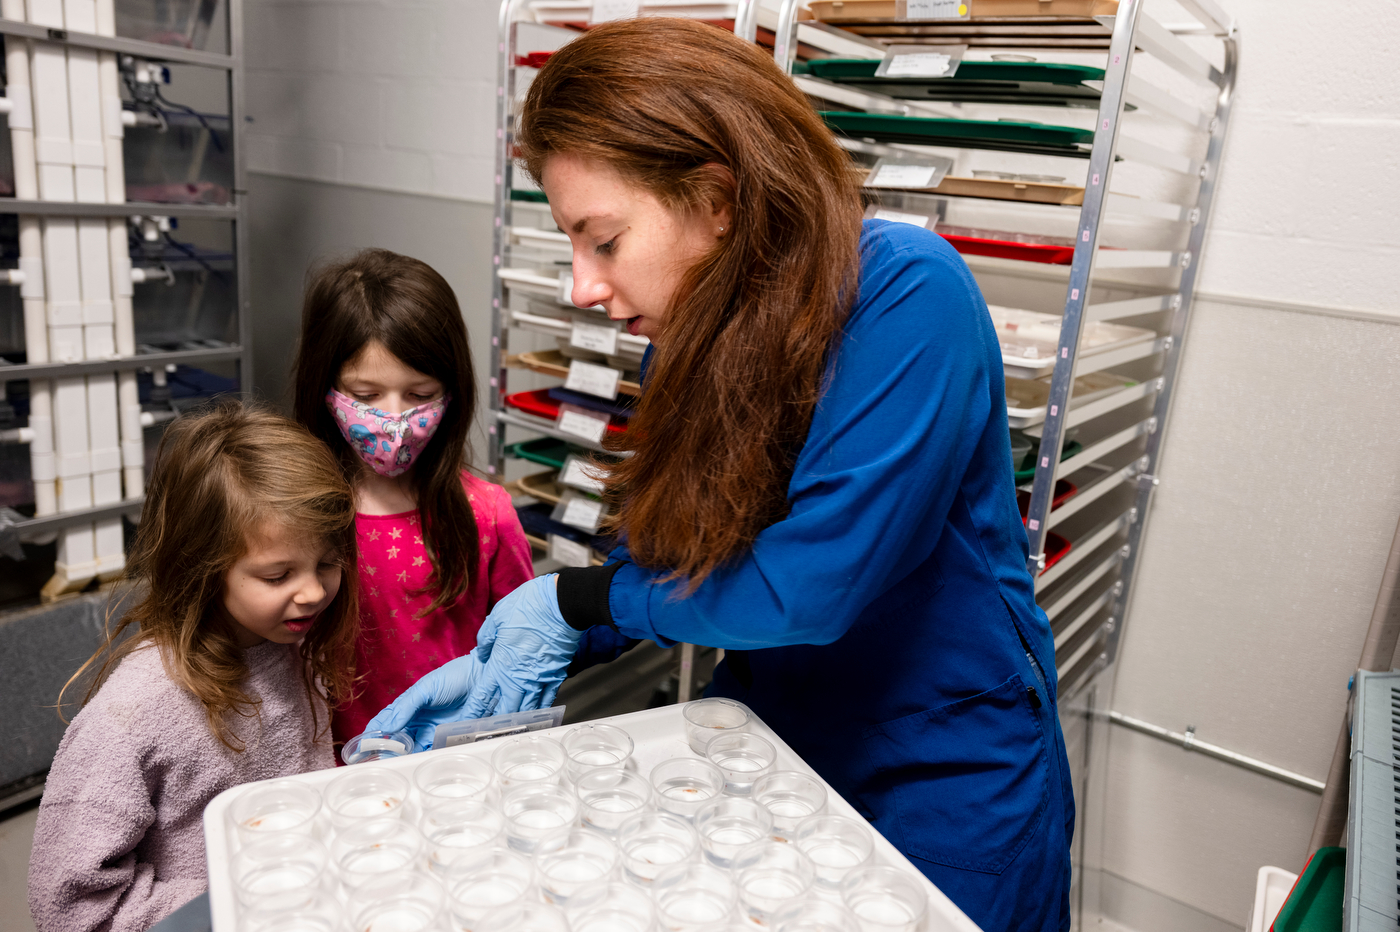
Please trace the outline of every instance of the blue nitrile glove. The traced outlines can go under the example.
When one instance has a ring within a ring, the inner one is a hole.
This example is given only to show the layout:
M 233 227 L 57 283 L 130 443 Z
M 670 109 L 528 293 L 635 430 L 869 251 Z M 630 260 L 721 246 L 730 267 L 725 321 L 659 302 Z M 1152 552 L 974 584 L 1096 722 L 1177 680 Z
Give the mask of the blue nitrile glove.
M 404 731 L 412 737 L 419 750 L 431 749 L 435 728 L 441 724 L 477 717 L 463 712 L 463 705 L 486 667 L 475 649 L 467 655 L 452 660 L 422 677 L 373 718 L 365 728 L 387 732 Z
M 487 662 L 463 708 L 467 718 L 478 718 L 546 707 L 552 704 L 583 633 L 565 622 L 560 612 L 556 591 L 557 574 L 548 574 L 526 582 L 498 602 L 478 632 L 476 652 Z

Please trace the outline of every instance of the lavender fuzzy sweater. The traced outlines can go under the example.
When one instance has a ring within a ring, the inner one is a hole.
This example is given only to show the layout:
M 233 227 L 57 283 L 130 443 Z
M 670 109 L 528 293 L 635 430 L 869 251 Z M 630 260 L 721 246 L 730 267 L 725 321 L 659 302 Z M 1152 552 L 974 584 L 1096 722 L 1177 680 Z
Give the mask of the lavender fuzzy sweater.
M 168 678 L 156 648 L 143 648 L 126 657 L 67 729 L 48 778 L 38 817 L 28 877 L 29 907 L 39 932 L 140 932 L 205 890 L 207 877 L 202 815 L 206 805 L 221 791 L 243 783 L 330 767 L 334 765 L 324 704 L 315 712 L 322 734 L 317 742 L 295 647 L 268 642 L 247 651 L 250 674 L 243 688 L 261 703 L 259 717 L 231 719 L 247 750 L 234 753 L 210 733 L 202 703 Z

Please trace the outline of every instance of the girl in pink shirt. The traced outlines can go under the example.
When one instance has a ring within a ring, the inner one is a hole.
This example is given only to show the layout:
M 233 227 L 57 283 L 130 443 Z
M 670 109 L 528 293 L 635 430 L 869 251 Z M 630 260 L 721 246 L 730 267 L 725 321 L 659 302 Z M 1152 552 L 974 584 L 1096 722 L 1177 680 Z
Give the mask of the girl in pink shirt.
M 381 249 L 372 249 L 314 271 L 307 286 L 294 382 L 296 418 L 332 448 L 355 492 L 361 615 L 355 668 L 358 679 L 355 698 L 335 712 L 332 731 L 338 744 L 362 732 L 367 721 L 423 675 L 474 648 L 481 623 L 497 601 L 533 575 L 530 550 L 507 491 L 469 474 L 467 438 L 477 399 L 467 334 L 456 297 L 445 280 L 425 263 Z

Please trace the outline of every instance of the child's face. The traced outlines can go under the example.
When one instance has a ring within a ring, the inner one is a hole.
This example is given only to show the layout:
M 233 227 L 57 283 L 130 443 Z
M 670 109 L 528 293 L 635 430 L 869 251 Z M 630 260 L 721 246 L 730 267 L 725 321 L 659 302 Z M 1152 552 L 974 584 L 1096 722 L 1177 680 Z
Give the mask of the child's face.
M 334 387 L 339 392 L 363 403 L 391 414 L 397 414 L 441 398 L 445 387 L 437 380 L 406 365 L 376 340 L 366 344 L 358 354 L 344 364 Z
M 323 542 L 302 540 L 275 526 L 266 526 L 249 541 L 248 551 L 226 572 L 223 590 L 223 608 L 233 622 L 236 641 L 245 648 L 267 641 L 285 644 L 295 643 L 301 639 L 335 598 L 341 585 L 342 573 L 338 553 Z

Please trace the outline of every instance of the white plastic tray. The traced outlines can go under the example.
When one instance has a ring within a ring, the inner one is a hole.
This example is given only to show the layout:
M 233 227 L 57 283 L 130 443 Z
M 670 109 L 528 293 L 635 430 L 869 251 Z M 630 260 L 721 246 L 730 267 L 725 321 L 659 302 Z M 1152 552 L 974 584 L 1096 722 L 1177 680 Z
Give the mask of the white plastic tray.
M 1023 429 L 1041 424 L 1045 419 L 1048 403 L 1050 386 L 1048 378 L 1031 380 L 1008 377 L 1005 384 L 1006 388 L 1008 421 L 1011 428 Z M 1074 404 L 1081 405 L 1113 393 L 1134 384 L 1131 380 L 1108 373 L 1093 373 L 1075 379 L 1072 395 Z
M 231 860 L 238 848 L 238 838 L 226 813 L 232 801 L 252 783 L 222 792 L 205 808 L 204 817 L 213 932 L 236 932 L 239 913 L 230 871 Z M 681 705 L 673 705 L 599 720 L 624 728 L 636 743 L 633 760 L 640 774 L 648 774 L 655 765 L 670 758 L 695 756 L 685 739 Z M 929 912 L 923 928 L 926 932 L 978 932 L 980 928 L 873 828 L 875 862 L 904 869 L 927 890 L 929 897 Z M 490 740 L 445 751 L 434 750 L 393 760 L 361 764 L 355 766 L 389 768 L 406 774 L 439 753 L 464 753 L 490 756 L 500 745 Z M 800 771 L 822 779 L 757 716 L 752 716 L 750 730 L 770 740 L 777 749 L 777 768 Z M 827 812 L 863 821 L 857 811 L 822 780 L 828 794 Z M 319 789 L 344 771 L 338 768 L 299 775 L 291 779 Z M 331 833 L 324 812 L 317 830 L 324 837 Z M 536 733 L 563 735 L 572 725 Z M 416 790 L 410 789 L 409 808 L 417 808 Z
M 663 15 L 709 20 L 733 20 L 737 14 L 737 4 L 734 0 L 714 2 L 703 0 L 646 0 L 638 7 L 638 15 L 644 16 Z M 527 6 L 535 20 L 542 23 L 559 22 L 585 22 L 589 20 L 593 4 L 592 0 L 536 0 Z
M 989 305 L 989 309 L 1001 346 L 1005 376 L 1014 378 L 1033 379 L 1048 374 L 1055 366 L 1062 316 Z M 1157 336 L 1154 332 L 1146 329 L 1096 321 L 1085 324 L 1081 339 L 1080 356 L 1086 357 L 1152 340 Z

